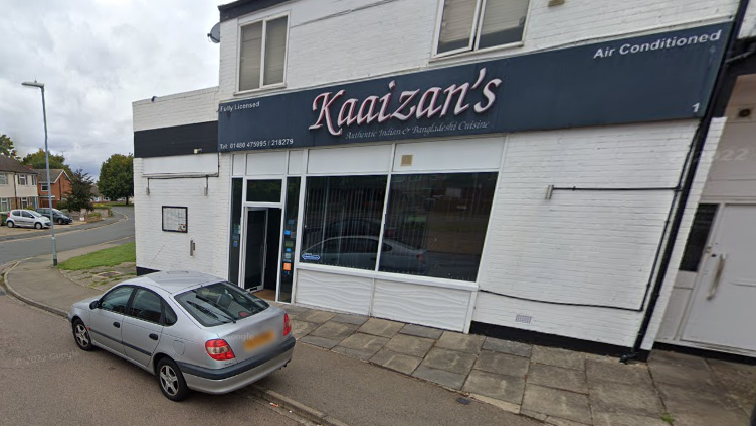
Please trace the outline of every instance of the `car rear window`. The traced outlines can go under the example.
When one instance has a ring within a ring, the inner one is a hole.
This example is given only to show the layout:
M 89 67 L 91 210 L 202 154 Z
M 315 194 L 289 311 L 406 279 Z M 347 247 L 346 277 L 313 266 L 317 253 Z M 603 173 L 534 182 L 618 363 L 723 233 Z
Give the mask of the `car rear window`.
M 191 315 L 204 326 L 211 327 L 247 318 L 263 311 L 269 307 L 267 303 L 233 285 L 223 282 L 200 287 L 175 296 L 175 300 Z

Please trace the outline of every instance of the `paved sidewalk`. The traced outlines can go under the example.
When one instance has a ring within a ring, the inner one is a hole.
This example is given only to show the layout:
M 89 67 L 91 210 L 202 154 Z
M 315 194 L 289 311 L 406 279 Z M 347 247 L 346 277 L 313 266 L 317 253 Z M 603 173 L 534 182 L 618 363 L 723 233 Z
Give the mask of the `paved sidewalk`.
M 317 310 L 291 305 L 278 305 L 289 311 L 299 343 L 294 362 L 287 368 L 260 382 L 259 386 L 300 402 L 350 424 L 419 424 L 448 425 L 464 424 L 533 425 L 542 423 L 563 426 L 597 425 L 602 426 L 722 426 L 745 425 L 756 395 L 756 367 L 735 364 L 669 352 L 653 351 L 648 364 L 623 365 L 615 358 L 447 331 L 380 319 Z M 6 274 L 7 284 L 12 293 L 64 313 L 73 301 L 100 296 L 103 292 L 75 284 L 49 265 L 49 255 L 23 261 Z M 104 244 L 59 254 L 61 260 L 114 245 Z M 474 400 L 466 406 L 456 401 L 462 394 Z

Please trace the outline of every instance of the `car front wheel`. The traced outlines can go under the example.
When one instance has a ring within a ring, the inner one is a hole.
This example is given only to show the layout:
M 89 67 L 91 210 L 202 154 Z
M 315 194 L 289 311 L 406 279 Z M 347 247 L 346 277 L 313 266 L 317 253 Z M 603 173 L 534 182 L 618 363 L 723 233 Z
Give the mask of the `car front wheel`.
M 181 372 L 173 360 L 167 357 L 163 357 L 159 362 L 157 368 L 157 372 L 158 380 L 162 393 L 169 399 L 176 402 L 184 400 L 189 395 L 189 390 Z
M 41 223 L 37 223 L 34 225 L 35 229 L 39 230 L 42 229 L 42 225 Z
M 73 322 L 73 333 L 77 346 L 81 349 L 86 351 L 90 351 L 93 347 L 91 341 L 88 331 L 81 320 L 77 319 Z
M 58 225 L 63 225 L 64 223 L 63 219 L 58 219 L 57 221 Z

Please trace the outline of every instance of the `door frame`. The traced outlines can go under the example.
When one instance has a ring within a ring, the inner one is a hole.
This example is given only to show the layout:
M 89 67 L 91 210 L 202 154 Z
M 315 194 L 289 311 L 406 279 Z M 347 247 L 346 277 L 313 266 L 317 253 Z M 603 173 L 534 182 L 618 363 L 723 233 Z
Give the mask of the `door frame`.
M 750 206 L 756 208 L 756 203 L 752 201 L 743 201 L 709 200 L 702 198 L 698 204 L 717 204 L 718 208 L 707 241 L 698 269 L 694 285 L 689 298 L 681 324 L 679 331 L 679 340 L 687 342 L 714 347 L 721 347 L 727 349 L 732 349 L 732 347 L 686 338 L 686 329 L 689 324 L 690 317 L 696 304 L 700 298 L 701 292 L 705 292 L 704 271 L 706 267 L 706 263 L 711 259 L 710 253 L 715 243 L 720 241 L 722 231 L 725 224 L 725 214 L 727 207 L 734 206 L 746 207 Z

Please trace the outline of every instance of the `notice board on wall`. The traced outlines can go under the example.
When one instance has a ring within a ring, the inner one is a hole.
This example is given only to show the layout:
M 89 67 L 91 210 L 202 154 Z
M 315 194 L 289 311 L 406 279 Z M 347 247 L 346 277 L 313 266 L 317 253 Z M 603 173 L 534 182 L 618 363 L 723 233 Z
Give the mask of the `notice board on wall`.
M 162 230 L 166 232 L 171 232 L 188 233 L 188 207 L 182 207 L 162 206 Z

